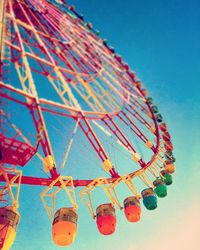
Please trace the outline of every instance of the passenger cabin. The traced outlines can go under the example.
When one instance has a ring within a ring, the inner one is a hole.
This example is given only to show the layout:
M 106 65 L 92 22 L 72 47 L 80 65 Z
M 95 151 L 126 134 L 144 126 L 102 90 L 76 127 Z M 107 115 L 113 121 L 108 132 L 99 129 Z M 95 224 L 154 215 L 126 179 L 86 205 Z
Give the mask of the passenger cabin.
M 114 206 L 110 203 L 106 204 L 103 204 L 97 207 L 96 212 L 96 221 L 99 232 L 104 235 L 109 235 L 114 233 L 116 228 L 116 219 L 115 210 Z
M 162 177 L 163 175 L 164 182 L 166 185 L 170 185 L 174 182 L 173 181 L 172 175 L 165 170 L 162 170 L 161 173 Z
M 136 222 L 140 220 L 141 214 L 141 210 L 140 203 L 139 199 L 135 196 L 130 196 L 132 197 L 127 197 L 124 201 L 124 211 L 126 218 L 129 222 Z
M 143 203 L 146 208 L 146 209 L 151 210 L 153 210 L 157 208 L 157 196 L 156 198 L 155 193 L 153 189 L 152 188 L 149 188 L 145 189 L 142 191 Z
M 167 195 L 167 188 L 164 182 L 161 178 L 156 179 L 153 183 L 153 184 L 155 187 L 154 192 L 155 190 L 156 195 L 161 198 L 166 197 Z
M 77 228 L 78 215 L 76 211 L 72 208 L 68 208 L 64 207 L 65 208 L 61 208 L 55 213 L 53 222 L 52 227 L 52 237 L 55 244 L 59 246 L 68 246 L 72 244 L 76 236 Z
M 11 207 L 1 207 L 0 210 L 0 237 L 2 242 L 1 243 L 2 250 L 9 250 L 11 247 L 16 237 L 16 232 L 20 217 L 18 212 L 16 211 Z M 2 240 L 3 238 L 3 242 Z

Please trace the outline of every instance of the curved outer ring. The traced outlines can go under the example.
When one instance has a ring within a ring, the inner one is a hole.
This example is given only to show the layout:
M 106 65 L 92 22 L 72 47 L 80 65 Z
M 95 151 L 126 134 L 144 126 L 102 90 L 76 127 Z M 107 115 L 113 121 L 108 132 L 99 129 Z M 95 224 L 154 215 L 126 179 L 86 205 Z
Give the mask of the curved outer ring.
M 160 141 L 160 137 L 158 125 L 154 114 L 149 104 L 146 101 L 146 105 L 147 105 L 152 117 L 155 127 L 156 145 L 155 149 L 154 154 L 151 159 L 146 165 L 143 169 L 147 169 L 153 163 L 156 158 L 159 151 Z M 22 176 L 22 178 L 21 183 L 24 184 L 28 185 L 49 186 L 53 180 L 52 178 L 44 178 L 29 176 Z M 8 85 L 1 83 L 0 84 L 1 86 L 15 92 L 16 93 L 30 98 L 34 98 L 30 95 L 26 94 L 22 91 L 16 89 Z M 74 187 L 87 186 L 90 182 L 94 181 L 91 179 L 89 180 L 74 180 Z M 140 169 L 129 174 L 132 178 L 138 174 L 141 170 L 142 169 Z M 113 183 L 116 179 L 117 178 L 107 178 L 108 183 Z M 22 103 L 17 100 L 18 99 L 10 98 L 12 100 L 20 103 L 27 106 L 27 104 L 22 102 Z M 93 114 L 93 112 L 85 112 L 86 115 Z M 13 176 L 14 175 L 10 174 L 8 176 L 10 180 Z M 120 111 L 116 111 L 111 115 L 115 115 Z M 80 112 L 76 110 L 70 107 L 70 109 L 72 109 L 76 112 Z M 89 119 L 93 119 L 95 118 L 89 117 L 86 118 Z M 0 180 L 2 181 L 3 180 L 0 176 Z M 142 94 L 143 94 L 141 90 L 139 89 L 141 93 Z M 5 96 L 3 97 L 9 97 L 7 96 L 3 95 Z M 101 119 L 99 118 L 95 117 L 97 118 L 95 119 Z M 60 183 L 56 184 L 59 185 L 59 184 Z
M 146 101 L 146 105 L 147 105 L 152 117 L 153 122 L 155 127 L 156 145 L 154 152 L 154 154 L 151 159 L 143 168 L 143 170 L 147 169 L 153 163 L 156 158 L 159 151 L 160 142 L 160 138 L 158 125 L 154 114 L 149 104 Z M 53 178 L 41 178 L 37 177 L 23 176 L 21 182 L 23 184 L 48 186 L 52 182 Z M 61 114 L 68 117 L 78 118 L 76 117 L 78 117 L 81 110 L 76 109 L 71 107 L 67 107 L 58 103 L 59 108 L 64 109 L 70 111 L 70 113 L 66 114 Z M 30 98 L 34 101 L 34 97 L 24 92 L 9 85 L 4 84 L 0 81 L 0 86 L 1 86 L 10 90 L 24 97 L 26 97 Z M 83 112 L 86 119 L 101 119 L 105 114 L 99 112 L 81 111 Z M 87 186 L 92 180 L 74 180 L 74 185 L 75 187 L 80 186 Z M 27 103 L 11 97 L 7 96 L 4 94 L 0 93 L 0 95 L 6 98 L 8 98 L 21 104 L 28 106 Z M 44 99 L 40 99 L 40 103 L 45 105 L 46 104 L 51 105 L 55 107 L 56 103 L 50 102 Z M 140 169 L 129 174 L 132 178 L 136 175 L 142 170 Z M 114 116 L 118 114 L 121 110 L 118 110 L 108 114 L 111 116 Z M 109 183 L 113 183 L 116 179 L 117 178 L 109 178 L 107 179 Z M 44 107 L 41 107 L 42 110 L 47 112 L 51 112 L 51 110 Z M 138 88 L 138 89 L 143 96 L 144 96 L 140 88 Z M 11 174 L 7 176 L 12 179 L 12 174 Z M 76 115 L 69 114 L 71 113 L 75 114 Z M 123 63 L 122 66 L 124 66 Z M 0 179 L 1 181 L 1 176 Z

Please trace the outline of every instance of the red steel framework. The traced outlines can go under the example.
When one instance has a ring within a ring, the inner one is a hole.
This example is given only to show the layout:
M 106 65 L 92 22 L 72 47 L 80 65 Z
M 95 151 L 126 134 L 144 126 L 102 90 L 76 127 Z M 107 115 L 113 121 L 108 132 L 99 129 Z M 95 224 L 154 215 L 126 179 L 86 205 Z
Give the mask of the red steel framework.
M 172 154 L 173 148 L 166 125 L 162 121 L 162 116 L 135 74 L 129 67 L 108 43 L 100 38 L 97 30 L 93 29 L 92 24 L 85 22 L 84 18 L 75 11 L 74 7 L 70 6 L 63 0 L 1 0 L 0 5 L 0 135 L 0 201 L 3 214 L 15 213 L 16 217 L 13 234 L 13 241 L 5 243 L 10 247 L 14 240 L 19 217 L 17 210 L 20 184 L 40 186 L 48 186 L 41 194 L 41 198 L 48 215 L 52 223 L 55 211 L 55 197 L 58 192 L 64 191 L 72 205 L 75 212 L 78 207 L 74 187 L 82 187 L 80 194 L 81 198 L 93 217 L 96 217 L 92 205 L 91 193 L 97 186 L 101 187 L 113 205 L 117 206 L 122 209 L 115 190 L 116 186 L 122 182 L 126 184 L 138 202 L 141 197 L 132 182 L 136 176 L 148 187 L 147 195 L 152 194 L 153 190 L 159 183 L 163 183 L 164 173 L 174 173 L 173 163 L 175 159 Z M 101 172 L 107 177 L 90 178 L 89 173 L 85 173 L 85 180 L 75 176 L 62 176 L 61 167 L 56 161 L 55 150 L 52 146 L 54 139 L 48 127 L 48 116 L 70 120 L 75 126 L 70 139 L 68 136 L 68 146 L 62 164 L 62 168 L 64 168 L 74 141 L 74 137 L 79 127 L 90 148 L 88 149 L 95 153 L 102 167 Z M 116 162 L 111 153 L 106 149 L 105 140 L 115 142 L 121 153 L 124 149 L 133 163 L 133 169 L 128 175 L 126 167 L 116 166 Z M 32 172 L 31 176 L 22 175 L 22 171 L 18 169 L 27 166 L 36 155 L 42 162 L 43 166 L 41 173 L 46 172 L 47 177 L 37 176 Z M 28 131 L 30 125 L 25 118 L 27 110 L 34 128 L 34 137 L 29 139 L 25 135 L 23 129 L 18 127 L 17 106 L 22 110 L 22 122 Z M 0 241 L 0 249 L 3 245 L 8 232 L 4 230 L 4 220 L 0 224 L 0 233 L 2 233 Z M 46 197 L 52 199 L 52 207 L 46 201 Z M 99 128 L 107 139 L 97 133 Z M 5 226 L 10 230 L 9 226 L 11 221 Z M 13 188 L 17 188 L 17 192 L 13 192 Z M 12 204 L 10 209 L 9 203 L 10 199 Z M 158 181 L 153 183 L 152 178 Z
M 42 6 L 38 0 L 28 1 L 21 1 L 5 0 L 4 30 L 2 34 L 2 53 L 4 52 L 1 63 L 1 96 L 29 108 L 39 138 L 37 148 L 40 144 L 45 157 L 53 154 L 44 119 L 43 112 L 48 112 L 55 115 L 70 117 L 75 119 L 103 163 L 109 158 L 91 125 L 92 120 L 103 121 L 104 125 L 129 152 L 134 154 L 138 152 L 119 126 L 114 120 L 117 116 L 125 126 L 130 127 L 135 136 L 146 144 L 150 141 L 147 136 L 135 122 L 135 121 L 152 130 L 156 140 L 155 144 L 150 143 L 153 155 L 147 163 L 141 158 L 137 161 L 141 168 L 146 168 L 151 165 L 159 151 L 160 142 L 158 126 L 153 112 L 144 95 L 140 82 L 137 81 L 134 73 L 130 72 L 128 66 L 122 62 L 121 58 L 95 34 L 94 30 L 84 25 L 84 21 L 65 3 L 64 11 L 55 6 L 49 1 L 44 1 Z M 60 98 L 59 102 L 40 98 L 34 78 L 35 74 L 44 75 Z M 5 63 L 8 59 L 14 66 L 21 85 L 21 89 L 15 87 L 13 83 L 9 84 L 3 82 Z M 43 178 L 22 176 L 22 184 L 48 185 L 51 180 Z M 119 175 L 113 165 L 109 170 L 110 175 L 109 182 L 114 181 Z M 85 186 L 92 180 L 74 180 L 74 186 Z M 56 165 L 50 169 L 51 178 L 55 179 L 58 175 Z M 11 158 L 8 163 L 20 166 Z M 6 49 L 10 51 L 10 58 L 6 58 Z M 80 108 L 83 101 L 86 105 L 87 109 Z M 32 153 L 36 150 L 27 145 Z M 81 98 L 81 102 L 76 98 L 77 94 Z M 10 140 L 3 135 L 4 140 Z M 9 96 L 5 91 L 9 89 Z

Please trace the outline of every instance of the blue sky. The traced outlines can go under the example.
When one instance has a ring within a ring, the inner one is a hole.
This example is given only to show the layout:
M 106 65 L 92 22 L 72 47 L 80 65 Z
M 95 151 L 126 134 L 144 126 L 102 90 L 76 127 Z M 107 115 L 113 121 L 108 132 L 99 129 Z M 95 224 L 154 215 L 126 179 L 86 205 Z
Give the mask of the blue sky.
M 121 1 L 74 0 L 70 1 L 76 8 L 79 13 L 83 13 L 86 20 L 91 21 L 100 32 L 101 38 L 107 38 L 109 42 L 137 74 L 156 102 L 165 118 L 172 135 L 177 160 L 176 165 L 177 171 L 174 177 L 174 184 L 169 189 L 168 198 L 160 200 L 158 209 L 151 212 L 143 210 L 142 221 L 133 225 L 126 222 L 122 214 L 119 214 L 118 226 L 115 234 L 109 237 L 103 237 L 97 231 L 95 222 L 91 220 L 85 207 L 80 204 L 79 229 L 75 243 L 68 249 L 75 250 L 98 250 L 102 249 L 109 250 L 143 250 L 160 249 L 185 250 L 189 249 L 194 250 L 198 249 L 197 240 L 200 223 L 199 211 L 200 207 L 199 185 L 200 169 L 199 145 L 200 137 L 200 55 L 200 2 L 195 0 L 187 1 L 174 0 L 140 1 L 131 0 Z M 43 188 L 38 188 L 22 186 L 20 200 L 21 221 L 16 241 L 12 248 L 14 250 L 37 250 L 54 250 L 60 249 L 52 244 L 51 237 L 51 226 L 42 206 L 39 195 Z

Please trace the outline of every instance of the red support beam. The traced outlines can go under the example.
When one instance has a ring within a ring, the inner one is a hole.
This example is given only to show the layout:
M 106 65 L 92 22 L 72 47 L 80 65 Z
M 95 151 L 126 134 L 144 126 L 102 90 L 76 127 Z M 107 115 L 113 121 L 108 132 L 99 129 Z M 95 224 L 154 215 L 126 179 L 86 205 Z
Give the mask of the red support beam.
M 52 182 L 55 179 L 51 178 L 46 178 L 36 177 L 26 176 L 22 176 L 21 183 L 22 184 L 26 185 L 43 186 L 49 186 Z M 91 182 L 94 180 L 73 180 L 74 186 L 77 187 L 82 187 L 86 186 Z M 115 178 L 110 178 L 109 177 L 108 182 L 111 183 L 115 181 L 117 177 Z M 10 180 L 16 175 L 12 174 L 8 174 L 9 181 Z M 0 175 L 0 181 L 2 182 L 6 180 L 1 176 Z M 55 184 L 55 186 L 59 186 L 60 184 L 59 182 Z M 70 185 L 70 184 L 71 183 L 67 184 Z
M 49 142 L 48 137 L 48 135 L 44 124 L 43 121 L 40 110 L 39 109 L 39 104 L 35 101 L 36 102 L 29 106 L 33 121 L 35 125 L 37 133 L 38 133 L 38 140 L 39 144 L 41 144 L 42 149 L 45 156 L 45 157 L 49 155 L 53 155 Z M 50 172 L 52 178 L 56 178 L 58 175 L 56 168 L 56 165 Z
M 145 135 L 140 129 L 137 125 L 135 125 L 131 119 L 129 117 L 124 111 L 121 111 L 117 116 L 119 117 L 121 121 L 122 121 L 129 127 L 130 127 L 131 130 L 145 143 L 149 140 L 148 139 Z
M 134 106 L 135 105 L 130 105 L 130 104 L 126 106 L 125 109 L 129 114 L 130 114 L 141 123 L 143 124 L 148 128 L 152 127 L 151 126 L 149 122 L 145 119 L 144 119 L 140 113 L 138 112 Z
M 117 125 L 109 115 L 106 115 L 104 119 L 101 120 L 105 123 L 105 124 L 116 137 L 130 152 L 137 153 L 136 149 L 135 149 L 125 135 L 120 129 Z M 145 165 L 146 165 L 142 159 L 139 162 L 139 164 L 142 166 L 140 167 L 145 167 Z
M 96 135 L 91 126 L 88 120 L 81 114 L 81 119 L 79 123 L 79 125 L 82 130 L 91 144 L 101 160 L 102 160 L 102 163 L 109 158 L 106 153 L 104 149 Z M 113 165 L 113 168 L 109 171 L 112 177 L 114 178 L 119 177 L 118 173 L 115 170 Z

